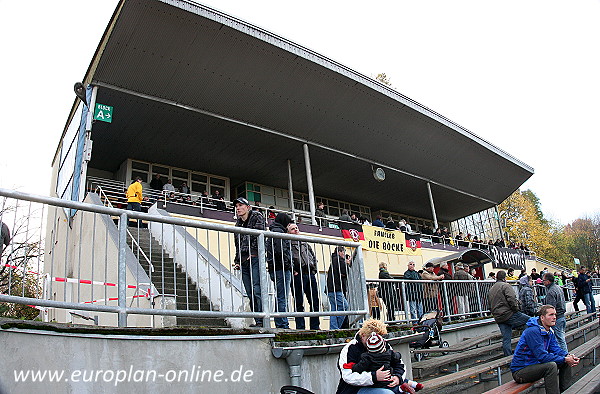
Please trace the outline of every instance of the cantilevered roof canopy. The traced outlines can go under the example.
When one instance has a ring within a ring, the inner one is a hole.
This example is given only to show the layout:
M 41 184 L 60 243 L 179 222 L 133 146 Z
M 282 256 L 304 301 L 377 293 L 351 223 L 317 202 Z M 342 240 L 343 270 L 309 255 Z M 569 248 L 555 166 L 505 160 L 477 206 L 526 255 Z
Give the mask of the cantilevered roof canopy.
M 298 45 L 256 27 L 193 2 L 169 0 L 123 0 L 119 4 L 86 74 L 85 82 L 99 86 L 97 102 L 114 106 L 113 123 L 95 122 L 92 132 L 93 148 L 91 167 L 114 171 L 128 157 L 227 176 L 235 183 L 246 180 L 287 188 L 287 158 L 292 161 L 294 189 L 306 192 L 307 188 L 302 145 L 309 144 L 315 194 L 422 217 L 431 217 L 426 182 L 430 181 L 439 221 L 450 221 L 487 208 L 503 200 L 533 174 L 532 168 L 460 126 L 384 85 Z M 376 182 L 372 175 L 372 166 L 382 166 L 386 172 L 386 181 Z

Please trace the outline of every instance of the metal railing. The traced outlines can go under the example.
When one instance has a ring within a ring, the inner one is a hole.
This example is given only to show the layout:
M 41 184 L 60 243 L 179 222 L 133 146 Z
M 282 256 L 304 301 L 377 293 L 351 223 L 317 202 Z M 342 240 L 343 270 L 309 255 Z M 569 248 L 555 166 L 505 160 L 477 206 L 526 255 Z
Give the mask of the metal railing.
M 117 326 L 128 326 L 128 317 L 142 323 L 144 317 L 170 317 L 196 319 L 223 319 L 230 323 L 247 318 L 262 319 L 265 326 L 270 326 L 272 319 L 297 319 L 348 316 L 351 323 L 367 314 L 365 279 L 361 246 L 357 243 L 325 238 L 257 230 L 234 226 L 172 217 L 153 206 L 148 213 L 123 210 L 101 204 L 109 197 L 98 188 L 99 196 L 91 192 L 86 199 L 94 204 L 77 202 L 1 189 L 0 194 L 6 206 L 35 206 L 47 211 L 47 223 L 44 230 L 41 220 L 37 227 L 38 234 L 46 233 L 46 249 L 36 270 L 32 269 L 31 261 L 18 266 L 24 278 L 31 272 L 29 279 L 44 288 L 40 295 L 26 296 L 24 291 L 16 292 L 15 286 L 7 286 L 0 295 L 0 302 L 41 307 L 53 320 L 62 321 L 71 309 L 118 315 Z M 274 245 L 281 242 L 293 260 L 293 246 L 303 244 L 311 248 L 315 257 L 315 266 L 304 275 L 299 267 L 300 279 L 293 281 L 294 269 L 290 270 L 292 277 L 277 276 L 277 268 L 270 276 L 269 261 L 276 259 Z M 348 284 L 341 292 L 348 306 L 336 310 L 338 304 L 327 302 L 327 280 L 336 276 L 330 267 L 338 247 L 347 248 L 345 252 L 351 255 L 344 278 L 337 278 Z M 235 240 L 256 242 L 258 252 L 255 257 L 258 270 L 253 270 L 235 269 Z M 261 311 L 248 306 L 247 295 L 254 296 L 252 287 L 243 286 L 245 279 L 253 280 L 256 273 L 259 277 L 259 297 L 263 307 Z M 62 208 L 78 210 L 73 218 L 66 217 Z
M 149 267 L 149 275 L 154 271 L 154 267 L 152 263 L 149 258 L 141 247 L 137 239 L 133 235 L 129 229 L 127 229 L 127 233 L 128 237 L 131 241 L 131 248 L 139 259 L 140 256 L 145 260 Z M 110 208 L 114 208 L 112 203 L 100 185 L 95 187 L 95 191 L 99 196 L 103 204 L 104 205 Z
M 406 323 L 418 321 L 424 313 L 437 310 L 443 311 L 445 318 L 452 320 L 486 316 L 490 315 L 488 294 L 495 281 L 489 280 L 445 280 L 441 281 L 423 280 L 389 279 L 367 279 L 367 287 L 369 302 L 369 310 L 371 317 L 380 318 L 388 322 L 401 322 Z M 534 300 L 538 306 L 543 305 L 547 289 L 542 285 L 533 285 Z M 574 289 L 571 285 L 562 286 L 566 302 L 573 301 L 574 295 Z M 597 281 L 593 284 L 594 294 L 600 294 L 600 279 L 594 279 Z M 520 287 L 517 281 L 509 281 L 513 288 L 518 298 Z

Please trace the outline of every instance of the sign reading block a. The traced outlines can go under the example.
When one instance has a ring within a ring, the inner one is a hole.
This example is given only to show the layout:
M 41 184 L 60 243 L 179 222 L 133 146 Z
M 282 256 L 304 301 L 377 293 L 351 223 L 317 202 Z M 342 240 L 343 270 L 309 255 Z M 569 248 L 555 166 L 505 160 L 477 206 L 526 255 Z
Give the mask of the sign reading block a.
M 94 116 L 94 120 L 98 120 L 110 123 L 112 122 L 112 117 L 113 107 L 111 106 L 106 105 L 98 103 L 96 103 L 95 107 Z

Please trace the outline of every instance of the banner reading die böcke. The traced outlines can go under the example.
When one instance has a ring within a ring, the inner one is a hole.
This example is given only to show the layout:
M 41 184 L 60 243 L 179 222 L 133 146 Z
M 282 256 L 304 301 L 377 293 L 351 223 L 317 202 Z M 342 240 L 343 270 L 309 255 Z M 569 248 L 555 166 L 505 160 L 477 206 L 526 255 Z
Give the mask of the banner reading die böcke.
M 360 241 L 364 250 L 386 253 L 408 255 L 421 255 L 421 244 L 419 235 L 406 234 L 397 230 L 390 230 L 379 227 L 371 226 L 362 226 L 361 229 L 356 228 L 348 229 L 341 229 L 345 239 L 356 241 Z

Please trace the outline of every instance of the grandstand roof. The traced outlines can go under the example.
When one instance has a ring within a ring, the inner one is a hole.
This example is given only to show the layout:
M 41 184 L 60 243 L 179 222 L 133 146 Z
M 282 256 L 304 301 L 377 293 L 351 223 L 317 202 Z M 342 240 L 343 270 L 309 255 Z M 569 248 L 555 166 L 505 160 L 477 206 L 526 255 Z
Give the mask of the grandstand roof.
M 532 168 L 471 132 L 394 90 L 323 56 L 250 24 L 190 1 L 162 0 L 122 0 L 117 7 L 83 81 L 99 86 L 97 102 L 114 106 L 113 123 L 96 122 L 93 127 L 92 167 L 114 171 L 128 157 L 227 176 L 232 179 L 232 185 L 245 180 L 287 188 L 287 159 L 291 159 L 294 190 L 307 191 L 302 145 L 309 143 L 315 194 L 421 217 L 431 217 L 426 182 L 431 181 L 438 221 L 450 221 L 484 209 L 502 201 L 534 173 Z M 372 176 L 373 165 L 386 169 L 386 180 L 378 183 Z

